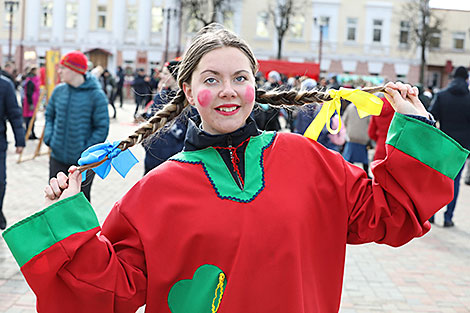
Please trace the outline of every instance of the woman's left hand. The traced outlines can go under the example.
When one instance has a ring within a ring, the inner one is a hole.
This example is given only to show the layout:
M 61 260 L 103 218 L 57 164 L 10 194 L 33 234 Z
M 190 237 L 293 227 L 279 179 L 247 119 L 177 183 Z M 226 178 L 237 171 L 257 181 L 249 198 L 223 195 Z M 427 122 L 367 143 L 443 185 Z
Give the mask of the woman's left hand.
M 404 84 L 400 82 L 392 83 L 394 82 L 390 82 L 385 85 L 385 96 L 395 110 L 397 112 L 402 114 L 417 115 L 429 118 L 429 114 L 426 110 L 424 106 L 421 102 L 418 97 L 419 92 L 417 87 L 413 87 L 408 84 Z

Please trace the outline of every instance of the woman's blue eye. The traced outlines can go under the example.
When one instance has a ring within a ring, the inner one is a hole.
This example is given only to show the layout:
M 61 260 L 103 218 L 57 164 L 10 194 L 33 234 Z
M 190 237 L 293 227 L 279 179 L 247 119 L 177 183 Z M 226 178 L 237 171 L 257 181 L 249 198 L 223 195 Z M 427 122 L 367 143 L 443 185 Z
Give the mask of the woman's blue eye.
M 205 83 L 214 84 L 216 81 L 216 79 L 212 78 L 207 78 L 205 81 Z
M 247 80 L 248 79 L 244 76 L 238 76 L 236 79 L 237 82 L 243 82 Z

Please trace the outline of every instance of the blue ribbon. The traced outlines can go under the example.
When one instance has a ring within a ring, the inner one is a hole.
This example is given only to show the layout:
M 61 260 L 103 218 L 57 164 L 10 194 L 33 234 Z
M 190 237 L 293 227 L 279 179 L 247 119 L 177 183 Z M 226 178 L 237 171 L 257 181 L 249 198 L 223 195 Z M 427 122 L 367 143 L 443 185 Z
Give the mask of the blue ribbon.
M 111 144 L 108 140 L 106 142 L 94 145 L 82 152 L 81 157 L 78 161 L 78 165 L 85 165 L 101 161 L 107 156 L 108 159 L 99 166 L 91 169 L 103 179 L 106 178 L 110 171 L 112 165 L 119 174 L 124 178 L 132 167 L 138 162 L 137 158 L 128 149 L 123 151 L 117 147 L 121 141 L 116 141 Z M 86 179 L 85 170 L 82 174 L 82 181 Z

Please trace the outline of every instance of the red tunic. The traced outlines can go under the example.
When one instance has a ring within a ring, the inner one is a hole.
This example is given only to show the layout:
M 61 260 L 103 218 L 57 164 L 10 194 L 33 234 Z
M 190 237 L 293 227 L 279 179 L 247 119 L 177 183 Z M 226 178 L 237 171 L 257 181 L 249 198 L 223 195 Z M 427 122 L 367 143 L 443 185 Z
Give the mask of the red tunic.
M 369 180 L 362 169 L 348 163 L 339 155 L 304 137 L 285 133 L 267 133 L 251 138 L 245 153 L 245 187 L 242 191 L 236 184 L 217 151 L 212 148 L 182 153 L 158 167 L 136 184 L 114 207 L 100 230 L 91 207 L 81 194 L 61 201 L 10 228 L 4 235 L 28 282 L 38 297 L 38 312 L 133 312 L 146 302 L 146 312 L 182 313 L 187 312 L 337 312 L 340 304 L 346 245 L 373 242 L 399 246 L 431 229 L 427 219 L 452 199 L 453 179 L 469 153 L 440 131 L 419 121 L 397 114 L 390 130 L 386 159 L 373 167 L 374 180 Z

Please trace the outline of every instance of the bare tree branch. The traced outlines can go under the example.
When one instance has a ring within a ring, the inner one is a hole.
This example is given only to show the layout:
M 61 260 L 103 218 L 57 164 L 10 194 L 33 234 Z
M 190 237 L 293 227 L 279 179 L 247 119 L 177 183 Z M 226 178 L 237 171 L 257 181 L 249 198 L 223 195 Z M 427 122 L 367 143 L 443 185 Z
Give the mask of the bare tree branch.
M 284 37 L 288 31 L 291 25 L 291 19 L 296 16 L 296 12 L 301 12 L 302 1 L 288 0 L 274 0 L 269 4 L 268 8 L 268 12 L 271 17 L 277 34 L 278 48 L 277 55 L 277 59 L 282 59 L 282 44 Z
M 424 85 L 425 72 L 427 56 L 427 52 L 431 44 L 435 34 L 441 33 L 444 29 L 444 21 L 433 12 L 429 5 L 429 0 L 412 0 L 403 7 L 401 14 L 402 20 L 409 22 L 410 28 L 410 40 L 415 43 L 421 50 L 420 78 L 419 79 L 420 83 Z
M 227 19 L 233 11 L 233 5 L 239 1 L 221 0 L 214 0 L 210 1 L 204 0 L 182 0 L 185 13 L 187 20 L 194 19 L 201 22 L 204 27 L 214 22 L 223 22 L 223 20 Z M 219 15 L 223 19 L 219 21 Z

